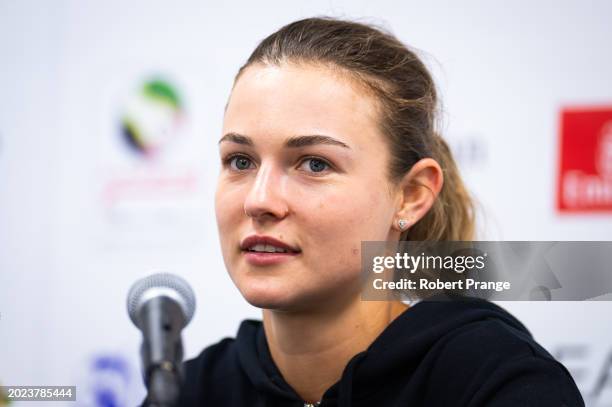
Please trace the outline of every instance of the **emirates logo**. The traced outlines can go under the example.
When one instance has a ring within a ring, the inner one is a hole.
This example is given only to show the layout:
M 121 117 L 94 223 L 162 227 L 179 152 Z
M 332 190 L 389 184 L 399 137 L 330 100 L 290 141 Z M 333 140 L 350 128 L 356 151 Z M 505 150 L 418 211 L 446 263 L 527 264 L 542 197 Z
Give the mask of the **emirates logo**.
M 612 108 L 597 108 L 592 109 L 567 109 L 562 112 L 561 120 L 560 161 L 558 179 L 557 207 L 560 212 L 612 212 Z

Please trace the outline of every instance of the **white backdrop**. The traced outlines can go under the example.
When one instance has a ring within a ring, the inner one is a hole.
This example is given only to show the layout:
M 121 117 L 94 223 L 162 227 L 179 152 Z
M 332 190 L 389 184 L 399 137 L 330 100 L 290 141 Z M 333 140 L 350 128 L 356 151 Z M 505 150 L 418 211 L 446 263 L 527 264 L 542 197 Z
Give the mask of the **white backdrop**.
M 124 300 L 132 281 L 156 271 L 169 271 L 187 278 L 198 295 L 198 311 L 183 335 L 188 358 L 225 336 L 233 336 L 242 318 L 259 317 L 259 311 L 246 304 L 227 277 L 219 250 L 213 205 L 218 162 L 217 147 L 224 105 L 235 74 L 259 40 L 291 20 L 316 15 L 357 18 L 389 27 L 402 41 L 419 50 L 436 77 L 444 106 L 444 134 L 453 147 L 468 185 L 481 204 L 480 238 L 490 240 L 612 240 L 612 213 L 561 215 L 554 209 L 560 111 L 564 106 L 612 104 L 611 1 L 469 1 L 391 2 L 311 0 L 305 4 L 279 1 L 231 3 L 195 1 L 56 1 L 2 0 L 0 4 L 0 291 L 0 385 L 77 385 L 78 405 L 135 405 L 143 395 L 138 368 L 139 333 L 127 319 Z M 612 369 L 612 304 L 606 302 L 542 304 L 503 303 L 530 328 L 537 340 L 567 363 L 590 406 L 612 406 L 612 378 L 606 376 Z M 120 118 L 142 81 L 162 76 L 179 93 L 184 120 L 173 139 L 152 159 L 129 150 L 120 133 Z

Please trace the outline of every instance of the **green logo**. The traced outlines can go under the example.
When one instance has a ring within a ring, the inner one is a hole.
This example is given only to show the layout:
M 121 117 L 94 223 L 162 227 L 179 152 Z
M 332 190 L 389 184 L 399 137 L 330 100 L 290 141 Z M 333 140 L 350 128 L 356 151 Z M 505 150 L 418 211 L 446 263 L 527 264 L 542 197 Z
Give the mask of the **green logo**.
M 130 148 L 138 154 L 146 156 L 154 156 L 169 142 L 177 135 L 184 114 L 182 100 L 175 86 L 165 79 L 159 78 L 154 78 L 144 82 L 129 98 L 124 108 L 124 112 L 121 118 L 121 132 L 124 140 Z

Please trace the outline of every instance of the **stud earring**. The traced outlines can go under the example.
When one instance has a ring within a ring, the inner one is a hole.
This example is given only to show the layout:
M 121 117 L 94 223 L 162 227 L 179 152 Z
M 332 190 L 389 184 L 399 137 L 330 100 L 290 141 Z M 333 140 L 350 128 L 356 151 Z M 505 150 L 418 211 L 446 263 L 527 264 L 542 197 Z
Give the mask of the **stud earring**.
M 399 225 L 400 230 L 404 230 L 406 227 L 408 223 L 408 221 L 404 219 L 400 219 L 398 222 L 398 227 Z

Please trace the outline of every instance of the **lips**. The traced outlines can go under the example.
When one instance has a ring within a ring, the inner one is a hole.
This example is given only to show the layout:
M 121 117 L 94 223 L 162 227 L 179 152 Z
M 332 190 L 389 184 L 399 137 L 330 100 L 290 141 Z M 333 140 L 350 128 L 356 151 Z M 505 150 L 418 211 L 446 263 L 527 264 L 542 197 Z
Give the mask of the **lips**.
M 289 261 L 297 257 L 301 252 L 300 248 L 288 244 L 269 236 L 253 235 L 244 239 L 241 243 L 240 247 L 248 263 L 254 266 L 266 266 L 273 265 Z M 264 251 L 254 251 L 253 248 Z
M 252 235 L 242 240 L 240 246 L 241 250 L 246 251 L 251 251 L 254 247 L 258 246 L 258 249 L 262 250 L 262 246 L 271 246 L 275 248 L 282 249 L 287 252 L 283 253 L 278 251 L 275 252 L 281 254 L 295 254 L 301 251 L 298 247 L 290 245 L 281 241 L 270 236 L 256 235 Z M 259 251 L 256 253 L 270 253 L 274 254 L 274 252 L 266 251 Z

